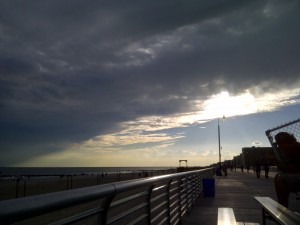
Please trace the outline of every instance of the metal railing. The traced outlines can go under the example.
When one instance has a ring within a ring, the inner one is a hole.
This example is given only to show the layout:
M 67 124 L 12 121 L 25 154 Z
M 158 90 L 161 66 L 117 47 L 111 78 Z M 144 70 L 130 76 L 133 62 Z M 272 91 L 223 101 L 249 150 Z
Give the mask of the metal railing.
M 0 201 L 0 218 L 1 224 L 9 224 L 17 222 L 20 224 L 53 224 L 57 225 L 68 224 L 105 224 L 109 225 L 120 224 L 181 224 L 183 218 L 188 212 L 192 205 L 201 196 L 203 189 L 202 178 L 212 178 L 214 173 L 214 168 L 209 168 L 200 170 L 133 180 L 101 185 L 28 197 L 10 200 Z

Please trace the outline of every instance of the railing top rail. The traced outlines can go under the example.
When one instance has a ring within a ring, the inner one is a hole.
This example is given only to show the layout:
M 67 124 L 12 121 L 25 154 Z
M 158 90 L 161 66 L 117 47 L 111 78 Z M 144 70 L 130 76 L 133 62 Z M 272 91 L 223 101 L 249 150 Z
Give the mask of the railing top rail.
M 15 217 L 22 218 L 28 218 L 32 216 L 39 215 L 47 212 L 51 212 L 66 207 L 78 204 L 87 202 L 97 198 L 113 196 L 115 193 L 115 189 L 114 185 L 109 184 L 101 185 L 101 189 L 99 189 L 99 186 L 94 186 L 82 188 L 51 193 L 33 196 L 8 200 L 0 201 L 0 221 L 6 219 Z
M 179 178 L 206 171 L 211 170 L 211 168 L 204 169 L 191 171 L 146 178 L 132 180 L 100 185 L 82 188 L 51 193 L 15 199 L 0 201 L 0 221 L 4 221 L 15 217 L 19 219 L 17 220 L 28 218 L 35 216 L 41 215 L 45 213 L 55 211 L 67 207 L 83 203 L 102 198 L 108 198 L 113 196 L 118 193 L 142 186 Z
M 124 181 L 115 183 L 111 183 L 115 186 L 117 193 L 125 191 L 142 186 L 160 182 L 162 182 L 170 180 L 187 176 L 201 172 L 208 171 L 206 170 L 211 170 L 211 168 L 207 168 L 207 169 L 196 170 L 192 171 L 183 172 L 172 174 L 162 175 L 153 177 L 136 179 L 132 180 Z

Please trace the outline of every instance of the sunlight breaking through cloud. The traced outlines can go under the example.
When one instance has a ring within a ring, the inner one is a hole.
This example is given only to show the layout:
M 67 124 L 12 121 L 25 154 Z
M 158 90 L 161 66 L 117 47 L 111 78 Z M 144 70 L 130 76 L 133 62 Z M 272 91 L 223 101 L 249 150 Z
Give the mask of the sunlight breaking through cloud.
M 276 93 L 264 93 L 257 87 L 236 95 L 231 95 L 228 91 L 223 91 L 218 94 L 212 96 L 203 102 L 196 102 L 196 108 L 199 110 L 188 112 L 165 116 L 148 116 L 140 117 L 132 121 L 123 122 L 119 131 L 114 133 L 97 136 L 81 143 L 74 143 L 67 146 L 65 150 L 58 155 L 55 153 L 43 156 L 45 158 L 54 165 L 69 158 L 75 158 L 80 159 L 82 163 L 89 162 L 101 163 L 101 165 L 106 165 L 106 161 L 110 161 L 110 165 L 117 164 L 120 160 L 126 164 L 134 160 L 138 165 L 140 157 L 146 159 L 153 165 L 158 164 L 167 159 L 174 161 L 181 157 L 187 158 L 191 161 L 196 161 L 200 163 L 204 163 L 208 160 L 218 157 L 217 152 L 206 148 L 197 149 L 173 150 L 177 141 L 186 137 L 185 132 L 178 132 L 172 133 L 171 130 L 177 128 L 186 128 L 196 125 L 201 124 L 222 116 L 230 117 L 255 113 L 259 111 L 266 112 L 278 109 L 287 105 L 296 104 L 300 103 L 299 95 L 300 91 L 298 87 L 288 89 L 280 90 Z M 44 161 L 43 158 L 38 157 L 21 165 L 25 165 L 33 163 L 38 165 L 39 160 Z M 230 151 L 224 151 L 223 154 L 224 159 L 230 159 L 234 154 Z M 256 146 L 260 146 L 261 142 L 257 141 L 253 141 L 252 145 Z M 199 128 L 207 128 L 200 125 Z M 251 91 L 257 94 L 252 94 Z
M 99 136 L 84 142 L 76 145 L 77 148 L 89 150 L 114 152 L 117 149 L 138 149 L 140 154 L 144 151 L 149 151 L 148 145 L 151 144 L 152 153 L 159 155 L 161 151 L 172 147 L 176 141 L 185 137 L 185 133 L 176 133 L 171 135 L 168 131 L 170 129 L 187 127 L 192 125 L 204 123 L 210 120 L 226 115 L 226 117 L 230 117 L 240 115 L 245 115 L 258 112 L 274 110 L 286 105 L 300 102 L 299 98 L 295 98 L 299 95 L 299 88 L 294 88 L 292 89 L 279 91 L 276 93 L 265 93 L 259 96 L 252 95 L 249 89 L 238 95 L 232 95 L 225 91 L 212 96 L 207 100 L 198 104 L 199 111 L 183 113 L 166 116 L 147 116 L 138 118 L 135 120 L 122 123 L 122 129 L 118 132 Z M 191 152 L 187 155 L 196 154 L 195 152 Z M 205 152 L 203 156 L 209 153 Z M 156 152 L 152 150 L 156 148 Z M 168 152 L 168 154 L 172 154 L 172 152 Z M 202 126 L 199 128 L 206 128 Z

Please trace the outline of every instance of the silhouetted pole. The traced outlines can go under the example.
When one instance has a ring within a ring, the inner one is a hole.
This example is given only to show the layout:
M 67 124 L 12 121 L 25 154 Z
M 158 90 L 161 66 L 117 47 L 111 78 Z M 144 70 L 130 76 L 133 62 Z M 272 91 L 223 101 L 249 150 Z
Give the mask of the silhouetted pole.
M 220 137 L 220 131 L 219 118 L 218 119 L 218 137 L 219 151 L 219 162 L 221 166 L 221 152 Z
M 218 137 L 219 151 L 219 162 L 221 165 L 221 150 L 220 135 L 220 131 L 219 118 L 218 119 Z M 222 119 L 224 120 L 225 118 L 224 114 Z

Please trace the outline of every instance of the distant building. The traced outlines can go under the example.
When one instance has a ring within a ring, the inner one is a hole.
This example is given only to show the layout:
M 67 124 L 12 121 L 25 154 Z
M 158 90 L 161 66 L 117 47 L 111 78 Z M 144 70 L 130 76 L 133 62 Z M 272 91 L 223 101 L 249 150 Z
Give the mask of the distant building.
M 242 164 L 242 152 L 240 155 L 236 156 L 234 156 L 233 161 L 233 165 L 238 166 Z
M 256 147 L 252 146 L 254 147 L 246 147 L 242 148 L 242 163 L 245 167 L 247 165 L 254 166 L 256 161 L 259 160 L 267 158 L 266 156 L 269 155 L 274 155 L 274 153 L 272 147 Z

